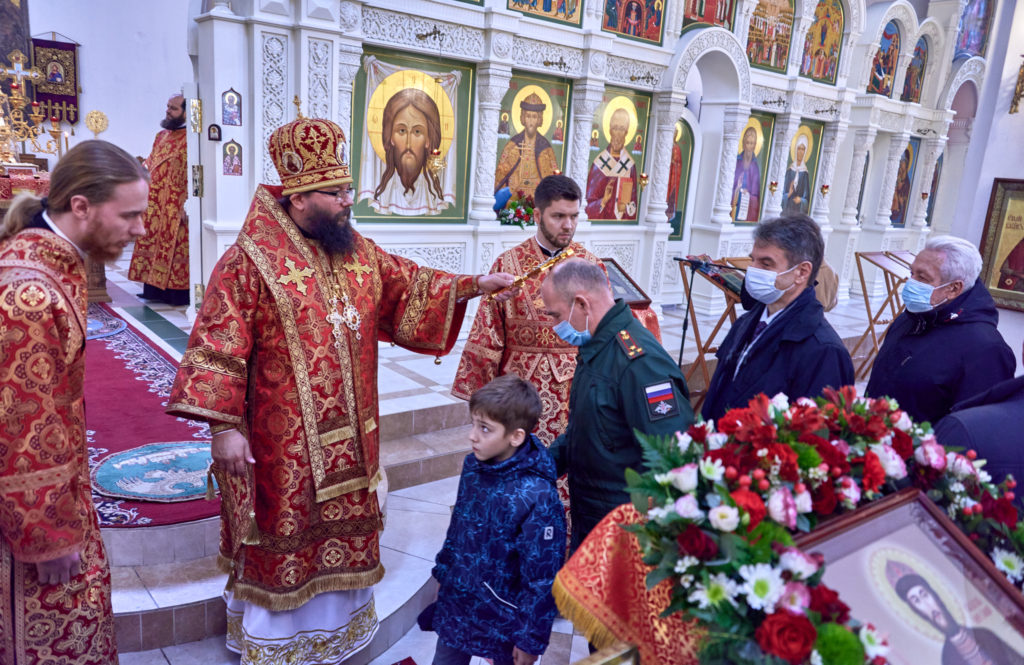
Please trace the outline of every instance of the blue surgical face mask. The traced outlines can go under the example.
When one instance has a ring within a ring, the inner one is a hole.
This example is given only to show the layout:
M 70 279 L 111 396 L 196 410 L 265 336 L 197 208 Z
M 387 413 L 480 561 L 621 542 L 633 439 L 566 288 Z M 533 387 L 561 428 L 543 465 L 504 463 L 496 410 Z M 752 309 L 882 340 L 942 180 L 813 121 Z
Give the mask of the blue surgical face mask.
M 576 330 L 569 321 L 573 313 L 575 304 L 574 300 L 568 317 L 564 320 L 558 323 L 552 327 L 553 331 L 562 339 L 566 342 L 574 346 L 581 346 L 585 344 L 590 340 L 592 336 L 589 330 L 589 314 L 588 314 L 583 331 Z
M 949 299 L 945 299 L 935 305 L 931 305 L 931 300 L 934 290 L 946 286 L 953 282 L 948 282 L 937 287 L 934 287 L 911 278 L 904 285 L 902 289 L 901 296 L 907 310 L 913 313 L 923 313 L 928 311 L 939 305 L 943 304 Z
M 796 265 L 791 268 L 780 273 L 773 271 L 752 266 L 747 268 L 745 279 L 745 286 L 748 293 L 756 300 L 766 305 L 774 304 L 792 285 L 786 289 L 778 289 L 775 285 L 777 277 L 793 270 L 797 267 Z

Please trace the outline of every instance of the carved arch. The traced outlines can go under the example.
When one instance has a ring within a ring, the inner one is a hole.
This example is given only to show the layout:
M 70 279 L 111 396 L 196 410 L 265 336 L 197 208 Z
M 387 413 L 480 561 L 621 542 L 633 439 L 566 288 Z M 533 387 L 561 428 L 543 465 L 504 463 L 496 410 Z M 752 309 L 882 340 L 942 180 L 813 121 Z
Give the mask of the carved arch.
M 897 63 L 901 63 L 908 52 L 912 54 L 916 39 L 908 44 L 910 36 L 918 34 L 919 28 L 916 13 L 907 0 L 896 0 L 882 15 L 876 25 L 869 26 L 861 43 L 866 45 L 865 53 L 857 83 L 857 89 L 862 90 L 867 87 L 871 71 L 871 66 L 880 43 L 885 26 L 891 21 L 895 21 L 900 30 L 900 49 L 897 59 Z M 896 69 L 900 76 L 898 80 L 902 80 L 902 72 Z
M 981 91 L 986 69 L 986 63 L 983 58 L 975 56 L 954 64 L 953 68 L 940 96 L 937 108 L 944 110 L 951 110 L 954 98 L 961 87 L 968 81 L 973 82 L 979 95 Z
M 731 62 L 736 81 L 736 101 L 749 103 L 751 86 L 750 79 L 750 69 L 744 48 L 732 32 L 720 27 L 710 27 L 687 32 L 677 42 L 675 55 L 664 75 L 663 86 L 683 91 L 687 79 L 692 69 L 700 59 L 712 53 L 720 54 L 715 63 Z M 707 86 L 710 77 L 704 77 Z
M 913 37 L 912 45 L 909 51 L 912 55 L 918 41 L 922 38 L 926 40 L 928 51 L 928 62 L 925 67 L 922 93 L 920 103 L 927 107 L 934 107 L 939 84 L 936 74 L 940 69 L 940 54 L 946 53 L 946 40 L 941 24 L 933 17 L 928 17 L 921 23 L 917 32 Z

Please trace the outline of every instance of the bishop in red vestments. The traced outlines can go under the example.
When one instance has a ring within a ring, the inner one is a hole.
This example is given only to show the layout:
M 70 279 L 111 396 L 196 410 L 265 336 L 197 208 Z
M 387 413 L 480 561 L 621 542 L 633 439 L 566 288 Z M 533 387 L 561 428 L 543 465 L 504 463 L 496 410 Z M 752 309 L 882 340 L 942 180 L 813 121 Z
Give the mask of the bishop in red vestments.
M 333 121 L 301 118 L 273 132 L 268 147 L 283 186 L 259 186 L 238 238 L 215 268 L 170 396 L 168 412 L 212 423 L 214 468 L 222 493 L 221 565 L 228 574 L 228 646 L 253 662 L 340 662 L 368 643 L 377 626 L 371 588 L 384 574 L 379 552 L 381 516 L 376 489 L 380 480 L 377 375 L 377 341 L 391 341 L 410 350 L 437 355 L 447 353 L 455 342 L 468 298 L 511 285 L 512 275 L 458 276 L 419 266 L 411 260 L 389 254 L 348 225 L 352 196 L 344 133 Z
M 184 97 L 178 93 L 168 100 L 166 116 L 161 123 L 162 129 L 156 136 L 146 165 L 150 172 L 151 186 L 145 220 L 147 235 L 136 242 L 129 271 L 129 279 L 144 283 L 143 298 L 159 300 L 175 305 L 187 305 L 189 301 L 189 256 L 188 221 L 183 209 L 187 196 L 187 159 Z
M 0 591 L 0 663 L 83 665 L 109 665 L 117 662 L 110 588 L 110 572 L 91 494 L 83 398 L 87 294 L 84 255 L 96 260 L 115 260 L 129 241 L 143 233 L 142 214 L 145 209 L 148 185 L 145 173 L 136 160 L 119 148 L 102 141 L 84 141 L 69 151 L 53 170 L 48 200 L 22 194 L 9 210 L 0 233 Z

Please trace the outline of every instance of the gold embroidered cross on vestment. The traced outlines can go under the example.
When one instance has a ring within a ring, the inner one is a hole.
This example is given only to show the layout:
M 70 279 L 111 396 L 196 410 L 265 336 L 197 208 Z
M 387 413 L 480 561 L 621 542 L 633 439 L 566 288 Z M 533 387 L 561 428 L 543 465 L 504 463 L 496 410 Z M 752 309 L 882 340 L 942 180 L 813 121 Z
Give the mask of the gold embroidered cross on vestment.
M 305 280 L 314 274 L 314 270 L 308 266 L 299 270 L 291 258 L 285 258 L 284 262 L 285 266 L 288 270 L 287 274 L 279 277 L 277 281 L 279 284 L 286 285 L 290 283 L 294 283 L 297 289 L 302 295 L 306 295 L 308 286 Z
M 357 280 L 361 288 L 364 284 L 364 276 L 372 271 L 371 267 L 364 264 L 359 263 L 357 259 L 353 258 L 349 262 L 342 264 L 342 268 L 351 272 L 355 272 L 357 275 Z

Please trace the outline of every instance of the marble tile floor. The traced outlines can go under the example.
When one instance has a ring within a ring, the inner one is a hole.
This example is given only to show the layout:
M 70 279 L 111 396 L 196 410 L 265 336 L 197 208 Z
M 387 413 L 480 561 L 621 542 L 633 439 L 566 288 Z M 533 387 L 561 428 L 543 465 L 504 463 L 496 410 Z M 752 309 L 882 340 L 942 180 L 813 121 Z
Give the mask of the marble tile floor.
M 458 478 L 452 477 L 390 492 L 387 501 L 387 524 L 381 539 L 382 559 L 387 572 L 375 591 L 376 608 L 382 621 L 405 608 L 411 589 L 419 589 L 428 580 L 436 553 L 443 543 L 457 490 Z M 225 577 L 218 573 L 211 557 L 185 564 L 114 567 L 115 613 L 161 607 L 209 596 L 223 587 Z M 238 664 L 238 657 L 227 650 L 221 635 L 202 640 L 163 648 L 121 654 L 121 665 Z M 432 633 L 424 633 L 414 626 L 382 653 L 372 645 L 354 659 L 374 665 L 389 665 L 410 656 L 420 665 L 428 665 L 432 657 L 436 636 Z M 566 665 L 587 656 L 586 640 L 574 634 L 571 624 L 560 619 L 554 627 L 551 644 L 542 662 L 557 665 Z M 376 639 L 385 637 L 383 625 Z M 419 610 L 414 607 L 408 610 L 413 617 Z M 486 665 L 480 658 L 471 665 Z

